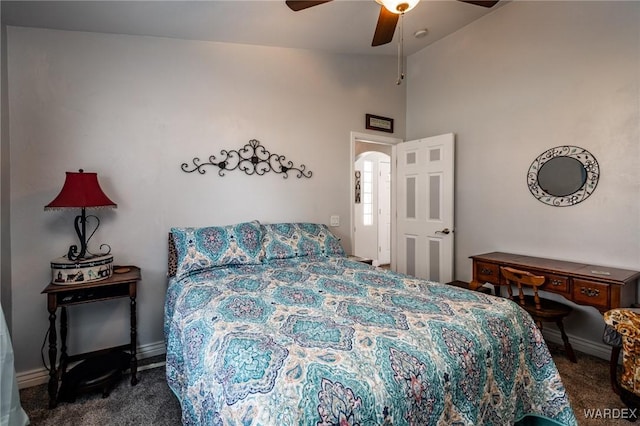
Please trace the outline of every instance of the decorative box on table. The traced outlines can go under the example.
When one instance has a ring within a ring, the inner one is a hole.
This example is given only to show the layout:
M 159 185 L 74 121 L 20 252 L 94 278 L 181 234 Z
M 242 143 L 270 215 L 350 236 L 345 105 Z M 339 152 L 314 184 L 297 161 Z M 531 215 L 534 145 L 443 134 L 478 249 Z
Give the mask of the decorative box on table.
M 51 261 L 52 277 L 52 283 L 61 285 L 78 284 L 102 280 L 110 277 L 113 272 L 113 255 L 103 255 L 74 260 L 70 260 L 66 257 L 61 257 Z

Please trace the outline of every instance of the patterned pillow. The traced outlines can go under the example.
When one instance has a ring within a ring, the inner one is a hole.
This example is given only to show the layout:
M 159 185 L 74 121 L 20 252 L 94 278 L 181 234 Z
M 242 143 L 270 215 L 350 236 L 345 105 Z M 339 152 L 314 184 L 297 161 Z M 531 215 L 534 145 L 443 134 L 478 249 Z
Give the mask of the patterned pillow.
M 345 253 L 339 239 L 333 235 L 326 225 L 322 224 L 306 223 L 281 223 L 277 224 L 269 224 L 263 225 L 264 231 L 264 238 L 265 260 L 280 259 L 315 255 L 332 256 L 344 256 Z
M 262 244 L 263 232 L 261 225 L 256 221 L 218 227 L 188 228 L 171 228 L 177 254 L 177 265 L 176 276 L 180 277 L 200 270 L 218 266 L 248 264 L 257 264 L 261 263 L 264 253 Z
M 292 223 L 281 223 L 279 224 L 271 224 L 263 225 L 264 233 L 264 237 L 263 244 L 265 252 L 265 260 L 293 258 L 298 256 L 297 249 L 300 236 L 297 227 Z
M 296 224 L 300 231 L 300 238 L 298 242 L 298 250 L 299 256 L 317 255 L 334 256 L 346 256 L 339 239 L 331 232 L 327 226 L 323 224 L 305 223 Z

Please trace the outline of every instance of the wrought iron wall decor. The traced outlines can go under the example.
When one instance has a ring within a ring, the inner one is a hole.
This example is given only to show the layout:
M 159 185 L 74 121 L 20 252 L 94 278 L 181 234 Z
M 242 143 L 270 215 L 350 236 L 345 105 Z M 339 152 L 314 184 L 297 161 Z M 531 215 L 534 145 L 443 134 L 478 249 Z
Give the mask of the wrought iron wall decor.
M 256 139 L 252 139 L 240 149 L 236 150 L 220 150 L 221 159 L 217 159 L 215 155 L 211 155 L 208 159 L 208 162 L 201 163 L 199 158 L 195 156 L 192 161 L 193 167 L 187 163 L 182 163 L 181 168 L 185 173 L 191 173 L 198 171 L 201 175 L 206 173 L 205 167 L 210 166 L 217 167 L 219 176 L 225 176 L 225 172 L 238 169 L 244 172 L 248 175 L 263 175 L 269 172 L 272 172 L 283 175 L 283 178 L 288 178 L 288 173 L 291 171 L 297 172 L 296 178 L 311 178 L 312 172 L 306 170 L 306 166 L 302 164 L 295 168 L 293 162 L 286 160 L 285 156 L 271 153 Z
M 546 204 L 559 207 L 570 206 L 580 203 L 590 196 L 596 188 L 599 178 L 599 166 L 594 156 L 588 150 L 575 146 L 566 145 L 552 148 L 544 152 L 535 159 L 529 169 L 527 176 L 527 184 L 531 193 L 540 201 Z
M 357 204 L 361 203 L 361 172 L 359 171 L 355 171 L 355 203 Z

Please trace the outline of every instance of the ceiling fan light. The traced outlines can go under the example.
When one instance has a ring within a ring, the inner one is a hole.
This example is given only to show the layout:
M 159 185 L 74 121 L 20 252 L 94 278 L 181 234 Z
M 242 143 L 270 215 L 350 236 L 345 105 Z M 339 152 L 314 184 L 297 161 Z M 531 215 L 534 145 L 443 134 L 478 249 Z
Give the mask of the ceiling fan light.
M 415 7 L 420 0 L 376 0 L 377 2 L 382 4 L 386 9 L 393 13 L 398 14 L 406 13 Z

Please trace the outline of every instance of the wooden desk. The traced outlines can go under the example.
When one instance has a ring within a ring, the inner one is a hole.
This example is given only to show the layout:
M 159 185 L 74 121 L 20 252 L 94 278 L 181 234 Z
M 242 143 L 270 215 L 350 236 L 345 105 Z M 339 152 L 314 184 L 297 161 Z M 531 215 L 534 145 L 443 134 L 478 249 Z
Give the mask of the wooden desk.
M 595 307 L 602 313 L 614 308 L 627 307 L 636 302 L 636 281 L 640 276 L 640 272 L 616 268 L 581 263 L 556 260 L 501 252 L 493 252 L 469 257 L 473 260 L 473 277 L 469 288 L 474 289 L 485 283 L 489 283 L 499 286 L 507 284 L 500 272 L 500 267 L 507 266 L 545 276 L 546 280 L 543 290 L 558 294 L 577 304 Z
M 131 357 L 130 365 L 131 371 L 131 385 L 137 384 L 137 369 L 136 346 L 137 339 L 136 312 L 136 303 L 137 283 L 141 278 L 141 270 L 135 266 L 126 266 L 130 271 L 123 273 L 115 273 L 109 278 L 94 282 L 65 285 L 51 283 L 41 292 L 47 295 L 47 306 L 49 314 L 49 345 L 50 377 L 48 386 L 49 400 L 49 408 L 54 408 L 57 404 L 59 378 L 64 374 L 68 363 L 85 359 L 115 350 L 129 350 Z M 67 306 L 115 299 L 128 297 L 130 301 L 130 342 L 123 345 L 83 354 L 68 356 L 67 351 L 66 341 L 67 335 Z M 61 322 L 60 326 L 61 346 L 60 364 L 57 368 L 57 361 L 56 311 L 59 306 L 61 307 Z

